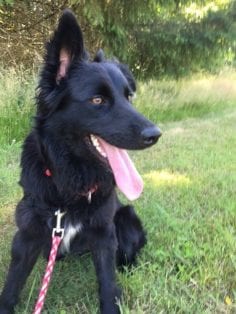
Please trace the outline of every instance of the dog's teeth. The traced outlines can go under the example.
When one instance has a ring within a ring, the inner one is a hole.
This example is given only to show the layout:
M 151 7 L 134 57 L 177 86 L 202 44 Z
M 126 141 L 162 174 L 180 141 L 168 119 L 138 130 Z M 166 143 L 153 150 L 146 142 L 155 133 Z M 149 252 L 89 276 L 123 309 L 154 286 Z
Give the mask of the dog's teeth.
M 99 146 L 96 146 L 97 151 L 104 157 L 107 157 L 106 154 L 101 147 L 102 146 L 97 145 Z
M 90 135 L 91 141 L 94 146 L 99 153 L 105 158 L 107 157 L 106 153 L 104 151 L 101 147 L 99 143 L 97 138 L 93 135 Z
M 107 158 L 107 156 L 105 152 L 103 152 L 105 151 L 101 152 L 101 155 L 105 158 Z
M 93 135 L 90 136 L 92 142 L 94 145 L 98 145 L 99 144 L 97 138 Z

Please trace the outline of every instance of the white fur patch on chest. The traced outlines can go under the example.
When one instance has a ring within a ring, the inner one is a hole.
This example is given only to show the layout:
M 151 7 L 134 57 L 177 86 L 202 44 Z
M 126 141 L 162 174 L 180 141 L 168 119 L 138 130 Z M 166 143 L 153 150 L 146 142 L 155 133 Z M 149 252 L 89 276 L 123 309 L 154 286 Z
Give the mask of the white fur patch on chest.
M 65 253 L 69 253 L 70 251 L 70 244 L 71 242 L 75 237 L 82 229 L 82 225 L 81 223 L 77 223 L 76 226 L 70 223 L 66 226 L 65 230 L 65 234 L 62 241 L 60 248 L 60 252 L 64 254 Z

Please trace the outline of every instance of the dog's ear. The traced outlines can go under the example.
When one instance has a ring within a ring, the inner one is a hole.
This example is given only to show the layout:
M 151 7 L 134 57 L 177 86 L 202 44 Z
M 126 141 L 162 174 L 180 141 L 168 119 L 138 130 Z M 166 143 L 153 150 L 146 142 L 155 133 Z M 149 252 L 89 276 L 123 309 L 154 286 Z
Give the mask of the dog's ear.
M 74 15 L 71 11 L 67 9 L 63 13 L 59 21 L 58 27 L 57 27 L 51 40 L 47 44 L 46 50 L 45 63 L 48 64 L 54 65 L 55 77 L 55 81 L 59 82 L 63 78 L 65 77 L 68 71 L 70 65 L 74 60 L 77 61 L 84 59 L 87 55 L 84 48 L 83 38 L 81 30 Z
M 134 93 L 136 90 L 136 85 L 135 80 L 133 75 L 130 71 L 127 65 L 125 64 L 124 64 L 117 62 L 116 64 L 119 68 L 123 74 L 126 78 L 130 86 Z
M 96 54 L 94 60 L 94 62 L 101 62 L 105 61 L 105 55 L 103 50 L 101 49 L 99 49 Z
M 51 39 L 46 46 L 46 54 L 44 60 L 44 65 L 41 72 L 41 77 L 38 88 L 37 101 L 39 115 L 40 114 L 46 115 L 56 110 L 61 103 L 66 94 L 67 88 L 67 76 L 70 66 L 74 62 L 79 62 L 85 59 L 88 59 L 88 55 L 84 48 L 83 38 L 81 30 L 73 13 L 69 10 L 65 10 L 60 18 L 58 26 Z

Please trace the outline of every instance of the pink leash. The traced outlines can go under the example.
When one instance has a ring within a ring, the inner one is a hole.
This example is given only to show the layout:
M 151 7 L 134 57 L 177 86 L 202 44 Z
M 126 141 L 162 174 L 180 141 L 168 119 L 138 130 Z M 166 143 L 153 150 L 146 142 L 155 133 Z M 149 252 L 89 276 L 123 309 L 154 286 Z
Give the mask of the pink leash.
M 42 283 L 41 289 L 35 306 L 33 314 L 40 314 L 43 308 L 45 301 L 51 278 L 54 267 L 58 249 L 62 239 L 63 239 L 64 233 L 64 228 L 61 227 L 61 218 L 64 216 L 65 212 L 60 213 L 60 209 L 55 212 L 55 214 L 57 217 L 56 228 L 53 229 L 52 236 L 52 244 L 49 258 L 44 277 Z

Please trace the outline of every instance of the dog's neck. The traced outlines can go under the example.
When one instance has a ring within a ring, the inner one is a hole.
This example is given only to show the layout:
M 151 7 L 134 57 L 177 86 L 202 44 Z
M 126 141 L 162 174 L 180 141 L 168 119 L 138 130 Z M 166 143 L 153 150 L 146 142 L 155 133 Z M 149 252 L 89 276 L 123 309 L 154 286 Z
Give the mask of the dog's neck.
M 57 137 L 54 132 L 45 138 L 44 139 L 43 134 L 37 133 L 37 140 L 41 162 L 41 168 L 42 174 L 45 179 L 43 182 L 55 185 L 56 189 L 58 192 L 58 199 L 66 200 L 70 203 L 76 203 L 83 198 L 88 204 L 95 198 L 97 193 L 106 196 L 115 185 L 113 174 L 109 166 L 97 158 L 87 147 L 86 143 L 81 139 L 74 141 L 72 147 L 67 144 L 66 138 Z
M 79 194 L 83 197 L 86 197 L 88 201 L 89 205 L 91 203 L 93 194 L 96 192 L 97 192 L 98 188 L 99 188 L 97 184 L 96 184 L 90 188 L 87 192 L 82 192 Z M 52 173 L 50 169 L 48 168 L 46 168 L 45 172 L 44 170 L 44 175 L 47 177 L 52 177 Z

